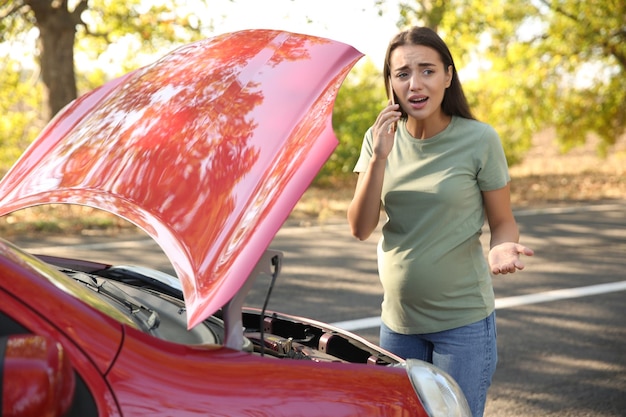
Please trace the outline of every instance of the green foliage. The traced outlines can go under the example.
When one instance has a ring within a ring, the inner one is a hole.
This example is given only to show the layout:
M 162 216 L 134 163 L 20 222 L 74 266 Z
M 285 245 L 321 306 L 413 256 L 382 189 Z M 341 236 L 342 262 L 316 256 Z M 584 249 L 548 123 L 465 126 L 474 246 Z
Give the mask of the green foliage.
M 590 132 L 600 137 L 598 152 L 605 155 L 619 137 L 626 132 L 626 3 L 622 0 L 532 0 L 520 2 L 515 0 L 400 0 L 398 27 L 420 24 L 435 27 L 447 42 L 455 58 L 468 99 L 478 117 L 494 126 L 501 135 L 510 164 L 520 161 L 531 145 L 531 138 L 544 129 L 554 126 L 563 151 L 585 143 Z M 0 174 L 14 161 L 45 124 L 43 106 L 44 95 L 38 70 L 20 64 L 22 60 L 5 51 L 33 50 L 32 30 L 38 23 L 29 4 L 60 4 L 64 7 L 88 6 L 76 22 L 75 58 L 81 62 L 77 65 L 76 84 L 80 93 L 88 91 L 108 80 L 152 61 L 155 52 L 173 48 L 202 37 L 202 33 L 211 27 L 210 14 L 198 12 L 183 0 L 161 0 L 157 2 L 101 0 L 58 2 L 51 0 L 14 0 L 0 3 L 0 41 L 6 54 L 0 58 L 0 160 Z M 364 133 L 371 125 L 385 102 L 384 88 L 379 69 L 365 59 L 351 72 L 341 88 L 335 105 L 333 124 L 340 143 L 316 180 L 317 185 L 329 184 L 349 178 L 359 153 Z M 382 13 L 384 0 L 376 0 Z M 208 6 L 209 0 L 199 0 Z
M 47 123 L 44 88 L 40 76 L 43 68 L 35 69 L 41 52 L 32 40 L 33 30 L 47 18 L 46 13 L 54 13 L 55 17 L 76 30 L 74 57 L 78 60 L 75 83 L 80 94 L 89 91 L 111 79 L 154 60 L 154 54 L 166 48 L 171 48 L 202 38 L 201 31 L 210 28 L 211 24 L 200 17 L 208 14 L 196 12 L 203 0 L 191 7 L 185 1 L 173 0 L 150 2 L 139 0 L 116 1 L 112 0 L 84 0 L 72 2 L 60 2 L 53 0 L 15 0 L 0 3 L 0 45 L 2 54 L 0 68 L 0 109 L 3 115 L 0 125 L 0 176 L 4 173 Z M 18 58 L 14 56 L 16 51 L 35 51 Z
M 121 75 L 151 61 L 157 53 L 161 55 L 163 50 L 172 49 L 176 47 L 203 38 L 202 32 L 210 29 L 213 23 L 205 21 L 201 18 L 207 13 L 199 13 L 184 1 L 172 0 L 153 2 L 146 2 L 142 0 L 129 0 L 121 2 L 112 0 L 91 0 L 89 9 L 81 15 L 84 25 L 78 26 L 76 52 L 93 61 L 108 59 L 108 68 L 114 71 L 113 75 Z M 206 0 L 198 0 L 205 4 Z
M 365 58 L 362 62 L 358 63 L 345 80 L 338 93 L 333 113 L 333 128 L 339 140 L 338 146 L 325 165 L 316 179 L 316 185 L 329 185 L 335 181 L 341 182 L 354 175 L 352 171 L 360 153 L 361 145 L 366 130 L 372 125 L 378 114 L 384 106 L 386 98 L 382 74 L 370 60 Z
M 6 56 L 1 59 L 0 71 L 3 75 L 0 79 L 0 112 L 2 116 L 0 120 L 0 175 L 4 174 L 10 165 L 14 162 L 42 128 L 44 124 L 39 116 L 39 112 L 42 95 L 41 87 L 37 81 L 36 75 L 31 72 L 20 72 L 18 63 Z

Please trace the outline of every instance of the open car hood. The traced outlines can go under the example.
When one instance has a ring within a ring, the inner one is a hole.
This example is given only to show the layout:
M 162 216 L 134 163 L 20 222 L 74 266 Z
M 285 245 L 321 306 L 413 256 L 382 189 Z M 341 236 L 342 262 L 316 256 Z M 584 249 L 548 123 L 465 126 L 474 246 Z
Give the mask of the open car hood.
M 342 81 L 362 54 L 348 45 L 318 37 L 273 30 L 250 30 L 227 34 L 183 46 L 153 64 L 120 77 L 73 101 L 50 122 L 0 183 L 0 215 L 35 205 L 64 203 L 84 205 L 108 211 L 137 225 L 157 241 L 171 262 L 182 284 L 190 329 L 223 306 L 240 289 L 296 203 L 338 143 L 331 126 L 333 104 Z

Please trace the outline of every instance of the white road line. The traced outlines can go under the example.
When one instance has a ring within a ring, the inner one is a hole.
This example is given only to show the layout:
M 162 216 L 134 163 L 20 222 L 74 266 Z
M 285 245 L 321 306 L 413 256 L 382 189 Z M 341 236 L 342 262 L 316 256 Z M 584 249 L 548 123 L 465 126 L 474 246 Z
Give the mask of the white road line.
M 567 289 L 563 289 L 525 295 L 500 298 L 495 300 L 496 309 L 503 309 L 526 305 L 588 296 L 612 292 L 626 291 L 626 281 L 617 282 Z M 333 326 L 352 332 L 366 329 L 380 327 L 381 322 L 380 317 L 371 317 L 367 318 L 332 323 Z
M 497 299 L 495 304 L 497 309 L 502 309 L 525 305 L 576 298 L 593 295 L 626 290 L 626 281 L 617 282 L 567 289 L 554 290 L 540 293 L 508 297 Z
M 496 309 L 502 309 L 553 301 L 576 298 L 593 295 L 626 290 L 626 281 L 617 282 L 576 288 L 555 290 L 539 293 L 508 297 L 496 299 Z M 519 210 L 515 212 L 515 216 L 530 216 L 540 214 L 559 214 L 584 211 L 595 211 L 622 210 L 624 204 L 612 204 L 548 208 Z M 380 327 L 381 322 L 380 317 L 365 318 L 333 323 L 333 326 L 349 331 L 354 331 Z M 148 244 L 155 244 L 152 239 L 143 239 L 134 241 L 122 241 L 77 245 L 69 245 L 68 247 L 97 250 L 113 247 L 136 247 Z M 284 226 L 278 233 L 290 233 L 307 232 L 307 227 L 292 227 Z M 347 226 L 343 223 L 331 223 L 322 225 L 312 226 L 323 229 L 343 229 Z M 49 248 L 34 248 L 30 250 L 44 250 Z M 59 245 L 53 248 L 59 249 Z
M 331 325 L 338 328 L 348 331 L 352 332 L 361 330 L 380 327 L 381 323 L 380 317 L 376 316 L 377 317 L 372 317 L 339 322 L 332 323 Z

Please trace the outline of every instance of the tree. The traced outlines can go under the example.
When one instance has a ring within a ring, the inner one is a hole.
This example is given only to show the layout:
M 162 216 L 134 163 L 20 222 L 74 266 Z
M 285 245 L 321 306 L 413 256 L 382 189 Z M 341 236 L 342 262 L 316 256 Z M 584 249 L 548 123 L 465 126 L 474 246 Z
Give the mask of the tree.
M 539 131 L 549 127 L 556 127 L 558 140 L 564 151 L 584 143 L 591 132 L 601 138 L 599 152 L 603 155 L 626 131 L 626 5 L 623 0 L 604 0 L 592 2 L 584 0 L 533 0 L 526 2 L 511 0 L 401 0 L 401 16 L 399 28 L 414 24 L 424 24 L 436 28 L 452 49 L 458 68 L 473 68 L 473 71 L 461 71 L 467 95 L 480 118 L 492 123 L 501 134 L 510 162 L 515 162 L 530 145 L 532 136 Z
M 206 24 L 181 1 L 174 0 L 162 1 L 157 4 L 140 0 L 128 0 L 120 2 L 108 0 L 77 0 L 73 2 L 66 0 L 14 0 L 0 5 L 0 42 L 4 42 L 19 36 L 36 28 L 39 32 L 36 52 L 43 82 L 47 117 L 52 117 L 68 103 L 77 97 L 77 78 L 75 72 L 75 48 L 82 48 L 93 57 L 101 55 L 111 43 L 124 40 L 130 49 L 137 45 L 145 50 L 154 51 L 167 45 L 178 42 L 187 42 L 200 38 L 200 32 Z
M 330 185 L 334 182 L 341 182 L 354 175 L 352 171 L 360 153 L 361 145 L 366 131 L 373 123 L 381 109 L 385 106 L 386 98 L 383 79 L 381 71 L 374 65 L 369 58 L 361 62 L 348 74 L 337 95 L 333 112 L 333 128 L 339 140 L 339 144 L 322 169 L 316 180 L 316 185 Z
M 4 75 L 0 79 L 0 120 L 0 170 L 0 176 L 4 174 L 5 168 L 15 161 L 35 136 L 43 127 L 45 123 L 39 118 L 40 106 L 42 95 L 40 85 L 36 82 L 32 72 L 20 71 L 20 64 L 13 59 L 0 60 L 0 74 Z

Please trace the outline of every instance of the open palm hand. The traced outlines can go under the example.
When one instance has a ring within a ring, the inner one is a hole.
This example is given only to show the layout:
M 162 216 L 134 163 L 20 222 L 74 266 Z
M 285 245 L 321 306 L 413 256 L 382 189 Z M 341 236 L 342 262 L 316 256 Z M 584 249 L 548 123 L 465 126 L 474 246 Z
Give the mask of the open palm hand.
M 511 242 L 506 242 L 495 246 L 489 251 L 488 260 L 490 269 L 493 274 L 502 274 L 513 273 L 524 268 L 524 264 L 520 259 L 520 255 L 532 256 L 534 252 L 529 248 L 517 243 Z

